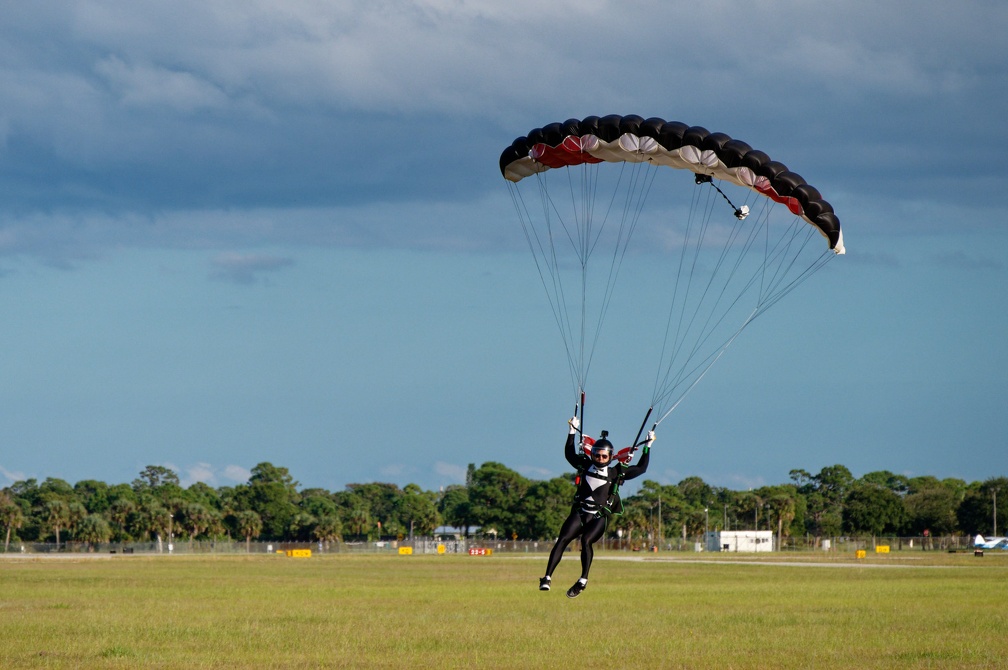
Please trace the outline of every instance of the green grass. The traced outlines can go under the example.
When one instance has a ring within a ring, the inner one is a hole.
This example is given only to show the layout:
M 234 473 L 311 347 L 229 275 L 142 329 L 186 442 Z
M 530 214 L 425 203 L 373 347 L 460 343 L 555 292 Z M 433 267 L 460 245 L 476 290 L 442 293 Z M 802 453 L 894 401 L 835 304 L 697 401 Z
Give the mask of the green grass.
M 0 662 L 4 667 L 63 668 L 351 667 L 400 668 L 554 668 L 578 666 L 597 668 L 995 668 L 1008 659 L 1007 557 L 935 554 L 841 559 L 796 555 L 694 562 L 695 555 L 634 555 L 645 560 L 608 560 L 630 555 L 599 553 L 588 590 L 573 601 L 562 594 L 579 572 L 577 555 L 568 554 L 554 578 L 555 590 L 546 594 L 535 590 L 546 556 L 315 556 L 307 560 L 273 556 L 183 556 L 0 560 Z

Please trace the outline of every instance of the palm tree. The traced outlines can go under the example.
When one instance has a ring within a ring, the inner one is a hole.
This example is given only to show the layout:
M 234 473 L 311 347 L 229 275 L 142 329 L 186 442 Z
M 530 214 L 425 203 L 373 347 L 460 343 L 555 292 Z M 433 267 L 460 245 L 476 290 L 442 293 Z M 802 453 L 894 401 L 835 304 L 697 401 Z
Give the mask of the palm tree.
M 319 518 L 313 530 L 313 535 L 320 541 L 325 543 L 327 548 L 330 542 L 339 541 L 342 533 L 342 525 L 339 518 L 333 515 L 324 515 Z
M 759 510 L 764 506 L 764 499 L 758 494 L 754 492 L 748 492 L 740 495 L 737 505 L 739 515 L 753 518 L 753 529 L 758 531 Z M 748 521 L 741 521 L 744 526 Z
M 24 515 L 21 507 L 5 495 L 0 503 L 0 521 L 6 528 L 6 535 L 4 552 L 7 553 L 9 545 L 12 530 L 16 530 L 22 527 L 24 520 Z
M 369 512 L 366 507 L 358 506 L 352 510 L 349 517 L 350 527 L 355 536 L 363 536 L 367 530 L 371 525 L 371 517 Z
M 213 538 L 217 540 L 227 532 L 224 523 L 224 518 L 222 513 L 214 509 L 208 509 L 208 518 L 206 530 L 205 532 Z
M 260 517 L 255 511 L 247 510 L 239 513 L 237 516 L 239 530 L 246 538 L 246 551 L 250 554 L 250 542 L 252 537 L 258 537 L 262 531 L 263 525 Z
M 295 515 L 291 521 L 289 529 L 290 537 L 296 540 L 302 540 L 310 538 L 311 530 L 318 524 L 318 519 L 314 516 L 306 512 L 300 512 Z
M 135 516 L 135 530 L 140 537 L 149 538 L 157 538 L 160 552 L 160 546 L 162 534 L 166 533 L 170 524 L 170 515 L 167 509 L 152 496 L 146 495 L 140 499 L 139 507 Z
M 189 545 L 191 550 L 193 540 L 207 529 L 210 523 L 210 516 L 208 511 L 202 504 L 196 503 L 190 503 L 184 507 L 184 526 L 189 533 Z
M 87 516 L 78 523 L 76 534 L 76 540 L 87 543 L 89 552 L 94 550 L 95 545 L 106 542 L 110 539 L 112 532 L 108 522 L 101 516 L 97 514 L 92 514 Z
M 625 535 L 621 539 L 621 548 L 624 542 L 633 547 L 633 532 L 638 529 L 644 529 L 648 524 L 648 516 L 645 511 L 645 503 L 640 504 L 635 500 L 629 500 L 624 503 L 624 512 L 621 516 L 617 517 L 616 527 L 625 531 Z
M 88 512 L 85 506 L 79 502 L 76 501 L 68 503 L 69 516 L 68 514 L 67 528 L 75 537 L 77 528 L 81 521 L 88 516 Z
M 779 551 L 783 546 L 783 539 L 795 517 L 796 511 L 796 502 L 793 496 L 785 492 L 777 492 L 770 496 L 767 501 L 770 511 L 777 515 L 777 545 Z
M 54 531 L 56 539 L 56 550 L 59 551 L 60 541 L 60 531 L 65 528 L 69 522 L 70 516 L 70 511 L 69 506 L 64 500 L 51 500 L 45 504 L 46 524 Z
M 136 505 L 131 501 L 124 498 L 119 498 L 111 506 L 109 510 L 109 516 L 112 523 L 118 526 L 118 534 L 124 539 L 128 537 L 127 526 L 129 520 L 136 510 Z

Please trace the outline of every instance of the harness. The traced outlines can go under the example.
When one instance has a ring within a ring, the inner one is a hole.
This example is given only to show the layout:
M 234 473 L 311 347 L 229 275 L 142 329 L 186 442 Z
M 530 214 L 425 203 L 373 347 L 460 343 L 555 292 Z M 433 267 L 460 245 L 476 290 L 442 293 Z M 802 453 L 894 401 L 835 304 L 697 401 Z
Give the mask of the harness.
M 646 444 L 646 440 L 641 440 L 641 437 L 654 408 L 649 408 L 642 423 L 632 446 L 623 449 L 613 456 L 613 461 L 619 461 L 619 469 L 617 477 L 613 483 L 606 501 L 597 513 L 606 517 L 622 515 L 624 509 L 619 490 L 625 479 L 625 469 L 638 448 Z M 594 443 L 593 439 L 582 432 L 581 437 L 582 448 L 585 453 L 590 453 L 590 448 Z M 589 464 L 588 469 L 579 472 L 575 479 L 575 485 L 580 485 L 581 478 L 586 475 L 591 467 Z M 583 412 L 584 395 L 582 392 L 582 416 Z M 652 430 L 656 428 L 656 423 Z M 575 504 L 579 504 L 576 499 Z

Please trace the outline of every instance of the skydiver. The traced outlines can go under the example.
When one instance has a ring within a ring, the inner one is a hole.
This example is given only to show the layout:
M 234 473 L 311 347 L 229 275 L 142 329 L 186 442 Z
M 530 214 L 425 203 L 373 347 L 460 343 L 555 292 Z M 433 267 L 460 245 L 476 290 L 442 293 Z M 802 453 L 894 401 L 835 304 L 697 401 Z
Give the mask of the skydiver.
M 578 472 L 578 485 L 570 514 L 561 526 L 558 538 L 550 553 L 545 576 L 541 578 L 539 588 L 544 591 L 550 590 L 552 574 L 560 561 L 568 545 L 576 538 L 580 538 L 582 571 L 581 576 L 567 592 L 569 598 L 577 597 L 586 587 L 593 554 L 593 545 L 605 532 L 611 507 L 610 498 L 619 482 L 637 477 L 647 471 L 650 447 L 655 438 L 654 430 L 649 432 L 643 446 L 643 454 L 638 464 L 630 466 L 620 462 L 612 463 L 614 450 L 605 430 L 592 448 L 590 457 L 575 450 L 575 436 L 579 427 L 579 419 L 575 417 L 569 420 L 570 429 L 565 446 L 565 458 Z

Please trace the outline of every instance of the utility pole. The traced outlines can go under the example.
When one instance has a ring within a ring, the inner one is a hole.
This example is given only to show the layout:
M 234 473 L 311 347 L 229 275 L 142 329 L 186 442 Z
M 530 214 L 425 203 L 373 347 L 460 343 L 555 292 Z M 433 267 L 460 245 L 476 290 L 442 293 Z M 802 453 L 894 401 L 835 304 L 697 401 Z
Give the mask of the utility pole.
M 659 534 L 659 547 L 661 547 L 663 542 L 662 524 L 661 509 L 661 495 L 659 495 L 658 503 L 659 519 L 659 531 L 658 536 Z
M 705 506 L 705 522 L 704 545 L 704 550 L 707 551 L 709 547 L 709 508 Z

